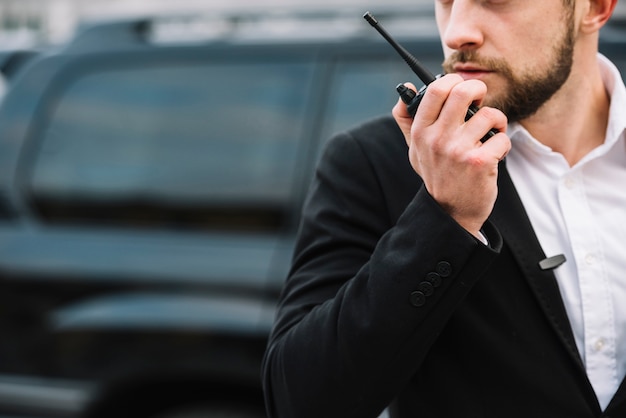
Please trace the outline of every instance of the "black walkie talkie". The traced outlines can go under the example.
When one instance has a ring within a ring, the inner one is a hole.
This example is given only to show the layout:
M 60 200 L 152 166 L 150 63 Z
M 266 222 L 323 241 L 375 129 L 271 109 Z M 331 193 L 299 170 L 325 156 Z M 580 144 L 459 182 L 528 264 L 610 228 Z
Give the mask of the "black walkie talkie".
M 424 84 L 424 86 L 417 92 L 410 89 L 403 84 L 399 84 L 396 89 L 400 97 L 407 106 L 407 110 L 411 116 L 414 116 L 421 101 L 427 86 L 437 78 L 412 55 L 392 38 L 385 29 L 380 26 L 378 22 L 370 12 L 366 12 L 363 17 L 369 23 L 378 31 L 399 54 Z M 465 119 L 467 121 L 478 111 L 478 107 L 472 104 L 468 109 Z M 495 129 L 491 129 L 480 141 L 484 142 L 499 132 Z

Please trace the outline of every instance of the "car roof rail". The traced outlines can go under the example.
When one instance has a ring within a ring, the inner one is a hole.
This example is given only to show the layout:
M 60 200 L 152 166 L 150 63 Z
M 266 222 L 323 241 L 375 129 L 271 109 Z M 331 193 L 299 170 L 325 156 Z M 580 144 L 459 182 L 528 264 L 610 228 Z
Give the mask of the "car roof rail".
M 295 11 L 279 9 L 261 12 L 253 10 L 212 13 L 199 13 L 191 15 L 160 15 L 145 17 L 115 18 L 111 20 L 87 21 L 81 23 L 71 41 L 66 44 L 65 48 L 73 51 L 100 50 L 112 48 L 144 46 L 153 43 L 202 43 L 218 41 L 236 42 L 240 41 L 255 42 L 267 42 L 281 40 L 291 41 L 321 39 L 341 39 L 357 37 L 378 37 L 362 17 L 366 10 L 354 7 L 345 7 L 336 9 L 300 9 Z M 432 7 L 387 7 L 382 5 L 371 11 L 397 36 L 402 37 L 437 35 Z
M 93 22 L 84 22 L 79 25 L 74 35 L 70 41 L 62 47 L 62 49 L 76 51 L 107 49 L 114 46 L 118 47 L 126 45 L 130 46 L 145 43 L 147 31 L 150 24 L 150 20 L 145 18 L 127 18 L 107 21 Z
M 20 49 L 14 50 L 0 50 L 0 73 L 8 79 L 12 79 L 22 68 L 27 62 L 36 56 L 38 52 L 34 50 Z
M 76 51 L 145 46 L 153 43 L 201 43 L 219 41 L 237 42 L 242 41 L 270 42 L 281 39 L 296 41 L 311 39 L 340 39 L 350 37 L 375 37 L 361 17 L 368 7 L 355 4 L 338 4 L 334 7 L 309 5 L 289 8 L 248 7 L 244 9 L 225 6 L 192 14 L 166 13 L 94 20 L 86 20 L 80 23 L 72 39 L 64 47 Z M 434 18 L 434 2 L 427 2 L 401 3 L 377 2 L 370 10 L 395 37 L 403 38 L 437 36 L 437 30 Z M 605 37 L 611 38 L 622 35 L 626 20 L 626 4 L 619 3 L 605 31 Z

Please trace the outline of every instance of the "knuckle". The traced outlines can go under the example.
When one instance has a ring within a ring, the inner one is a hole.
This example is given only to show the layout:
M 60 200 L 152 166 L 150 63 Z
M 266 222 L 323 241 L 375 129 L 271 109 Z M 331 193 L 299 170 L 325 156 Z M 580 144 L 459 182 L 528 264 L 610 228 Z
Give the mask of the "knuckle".
M 482 158 L 478 156 L 474 155 L 470 156 L 467 156 L 466 163 L 472 167 L 476 168 L 480 168 L 484 166 L 486 161 Z
M 426 90 L 424 94 L 424 97 L 429 96 L 437 98 L 442 98 L 446 96 L 447 94 L 448 89 L 440 83 L 431 83 Z
M 485 158 L 483 154 L 478 152 L 470 152 L 466 154 L 465 153 L 463 160 L 464 163 L 471 167 L 476 168 L 480 168 L 485 166 L 486 162 Z
M 436 80 L 429 84 L 425 94 L 428 94 L 439 97 L 446 97 L 449 93 L 452 88 L 460 83 L 464 82 L 463 81 L 462 77 L 457 74 L 448 74 L 443 77 Z
M 481 80 L 475 79 L 471 79 L 466 82 L 467 87 L 471 87 L 472 90 L 478 93 L 479 93 L 483 94 L 487 92 L 487 85 Z
M 504 115 L 501 111 L 495 108 L 491 107 L 483 107 L 479 110 L 482 111 L 483 117 L 484 117 L 490 120 L 500 120 Z
M 463 82 L 464 79 L 458 74 L 454 73 L 449 73 L 451 74 L 447 74 L 443 77 L 440 79 L 443 80 L 449 81 L 456 84 Z
M 499 110 L 495 108 L 489 107 L 481 107 L 474 117 L 478 120 L 482 120 L 482 123 L 489 126 L 506 126 L 507 120 L 505 115 Z
M 452 160 L 456 162 L 461 164 L 468 163 L 471 158 L 471 156 L 467 154 L 467 150 L 463 146 L 457 145 L 451 145 L 448 150 L 448 154 Z
M 434 135 L 433 137 L 434 139 L 429 142 L 428 146 L 431 153 L 438 156 L 443 154 L 446 153 L 446 142 L 441 139 L 441 135 Z
M 473 101 L 477 97 L 482 97 L 486 92 L 486 85 L 482 81 L 478 80 L 468 80 L 457 84 L 454 86 L 451 92 L 451 96 L 461 100 L 468 101 Z
M 470 92 L 468 91 L 467 86 L 461 85 L 463 84 L 458 84 L 451 90 L 449 98 L 455 101 L 466 101 L 469 96 Z

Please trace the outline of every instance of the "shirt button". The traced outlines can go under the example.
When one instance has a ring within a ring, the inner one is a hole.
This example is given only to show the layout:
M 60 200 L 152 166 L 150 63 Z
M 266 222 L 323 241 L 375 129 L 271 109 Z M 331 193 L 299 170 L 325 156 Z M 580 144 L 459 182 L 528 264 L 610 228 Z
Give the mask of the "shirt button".
M 596 352 L 602 351 L 605 347 L 606 346 L 606 342 L 603 338 L 599 338 L 595 343 L 593 347 Z
M 564 179 L 564 184 L 567 189 L 572 189 L 574 188 L 576 183 L 575 180 L 569 177 Z
M 426 297 L 424 293 L 420 291 L 415 291 L 411 293 L 410 298 L 410 302 L 413 306 L 418 307 L 420 307 L 424 305 L 426 301 Z
M 452 271 L 451 264 L 445 261 L 443 261 L 438 263 L 436 267 L 436 271 L 440 276 L 445 278 L 450 276 Z
M 595 256 L 595 255 L 590 253 L 585 256 L 585 261 L 587 265 L 592 265 L 594 264 L 596 259 Z

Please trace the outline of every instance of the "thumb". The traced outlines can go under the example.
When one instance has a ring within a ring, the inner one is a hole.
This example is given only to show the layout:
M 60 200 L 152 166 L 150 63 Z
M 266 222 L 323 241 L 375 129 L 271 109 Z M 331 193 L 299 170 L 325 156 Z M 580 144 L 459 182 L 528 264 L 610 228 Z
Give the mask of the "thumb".
M 413 121 L 413 117 L 409 113 L 407 109 L 407 105 L 399 98 L 392 110 L 392 114 L 396 122 L 403 133 L 408 145 L 412 125 Z M 417 91 L 415 87 L 412 83 L 405 83 L 404 85 L 414 91 Z

